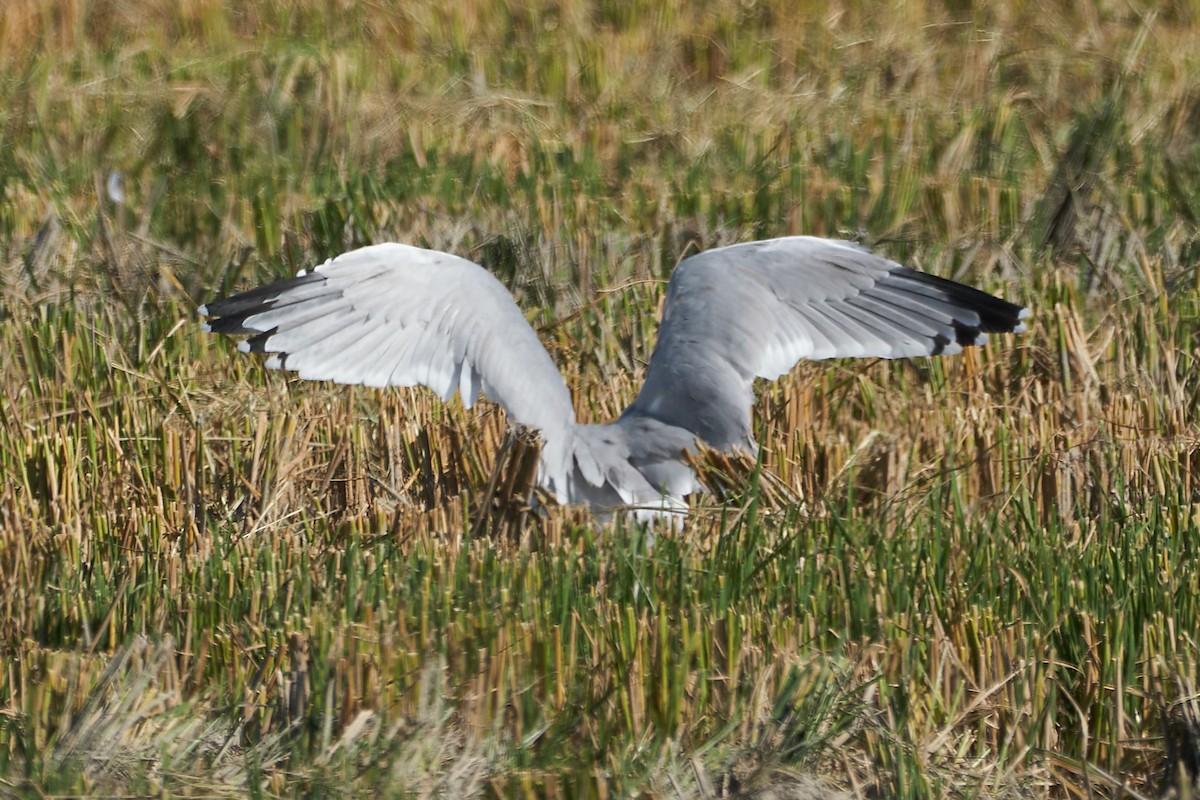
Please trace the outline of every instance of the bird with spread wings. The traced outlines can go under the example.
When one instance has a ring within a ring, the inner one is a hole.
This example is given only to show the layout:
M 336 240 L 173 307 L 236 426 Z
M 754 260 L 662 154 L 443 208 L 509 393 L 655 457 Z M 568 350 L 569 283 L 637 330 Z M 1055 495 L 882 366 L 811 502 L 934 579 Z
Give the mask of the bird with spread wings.
M 640 393 L 616 421 L 589 425 L 576 419 L 569 391 L 559 371 L 504 285 L 478 264 L 447 253 L 393 243 L 364 247 L 336 257 L 310 271 L 200 307 L 208 332 L 247 335 L 239 350 L 270 354 L 265 366 L 297 372 L 300 378 L 379 387 L 424 385 L 450 401 L 456 390 L 469 408 L 481 393 L 504 408 L 511 420 L 539 431 L 543 442 L 538 479 L 562 504 L 585 504 L 605 513 L 622 507 L 677 514 L 699 485 L 687 458 L 703 445 L 721 451 L 756 451 L 751 428 L 754 379 L 778 379 L 801 361 L 851 357 L 898 358 L 952 354 L 985 342 L 989 332 L 1023 332 L 1028 309 L 959 283 L 900 265 L 851 242 L 796 235 L 708 250 L 681 261 L 670 278 L 658 337 Z

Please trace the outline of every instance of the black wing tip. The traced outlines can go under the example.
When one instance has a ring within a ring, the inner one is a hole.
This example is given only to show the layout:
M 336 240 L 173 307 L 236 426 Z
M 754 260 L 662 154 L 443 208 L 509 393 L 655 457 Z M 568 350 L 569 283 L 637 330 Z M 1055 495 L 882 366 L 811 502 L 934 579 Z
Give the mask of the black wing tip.
M 257 334 L 261 331 L 245 327 L 244 323 L 247 318 L 271 309 L 289 289 L 324 280 L 324 276 L 316 272 L 309 272 L 295 277 L 282 279 L 229 297 L 212 301 L 199 307 L 198 314 L 210 318 L 201 324 L 202 329 L 209 332 L 231 335 Z
M 228 335 L 248 335 L 259 333 L 244 326 L 244 322 L 249 314 L 236 315 L 238 316 L 214 317 L 200 324 L 202 329 L 207 332 Z
M 265 331 L 251 330 L 243 330 L 244 333 L 252 334 L 251 337 L 245 340 L 239 344 L 239 349 L 252 353 L 261 353 L 278 352 L 269 350 L 267 347 L 268 340 L 278 332 L 278 326 Z
M 1026 329 L 1025 320 L 1032 316 L 1029 309 L 973 287 L 913 269 L 905 267 L 892 273 L 928 286 L 944 293 L 946 299 L 955 304 L 978 314 L 980 322 L 976 325 L 970 325 L 957 320 L 952 323 L 955 330 L 958 344 L 962 346 L 970 346 L 987 340 L 980 337 L 988 333 L 1023 333 Z

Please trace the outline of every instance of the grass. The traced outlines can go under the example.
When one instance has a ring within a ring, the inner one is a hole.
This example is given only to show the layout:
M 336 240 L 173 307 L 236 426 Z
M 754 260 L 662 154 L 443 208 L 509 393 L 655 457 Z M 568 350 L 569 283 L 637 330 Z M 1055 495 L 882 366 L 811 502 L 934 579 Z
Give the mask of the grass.
M 0 592 L 0 796 L 317 796 L 1029 798 L 1186 796 L 1196 748 L 1200 435 L 1196 426 L 1200 272 L 1196 4 L 1176 1 L 1149 15 L 1114 3 L 649 3 L 271 4 L 7 1 L 0 9 Z M 665 277 L 689 249 L 788 233 L 863 237 L 891 257 L 1019 299 L 1035 309 L 1032 331 L 947 361 L 811 363 L 760 391 L 756 416 L 764 463 L 733 476 L 726 503 L 702 499 L 682 533 L 656 537 L 567 508 L 497 519 L 487 492 L 506 432 L 501 411 L 443 406 L 425 393 L 304 384 L 264 370 L 194 324 L 198 304 L 365 243 L 397 239 L 477 258 L 510 286 L 567 377 L 582 419 L 613 418 L 635 394 L 652 345 Z M 115 204 L 103 189 L 111 171 L 124 176 L 125 200 Z

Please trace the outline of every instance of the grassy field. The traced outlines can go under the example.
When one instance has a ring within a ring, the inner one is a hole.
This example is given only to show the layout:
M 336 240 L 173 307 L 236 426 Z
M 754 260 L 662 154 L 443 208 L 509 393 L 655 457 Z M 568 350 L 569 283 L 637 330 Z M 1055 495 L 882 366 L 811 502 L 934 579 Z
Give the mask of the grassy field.
M 0 28 L 0 796 L 698 798 L 1048 798 L 1188 796 L 1184 765 L 1199 752 L 1200 364 L 1200 3 L 1178 0 L 1147 14 L 1130 2 L 643 0 L 381 3 L 82 0 L 3 0 Z M 789 233 L 858 237 L 893 258 L 1000 293 L 1034 309 L 1030 332 L 948 360 L 811 363 L 760 391 L 756 416 L 764 463 L 730 475 L 727 500 L 699 499 L 686 529 L 653 544 L 629 525 L 601 526 L 577 508 L 530 516 L 487 491 L 506 431 L 498 408 L 443 406 L 427 393 L 306 384 L 272 372 L 196 326 L 197 305 L 369 242 L 398 240 L 452 251 L 484 263 L 509 285 L 566 375 L 582 419 L 609 420 L 634 397 L 650 353 L 666 276 L 690 249 Z

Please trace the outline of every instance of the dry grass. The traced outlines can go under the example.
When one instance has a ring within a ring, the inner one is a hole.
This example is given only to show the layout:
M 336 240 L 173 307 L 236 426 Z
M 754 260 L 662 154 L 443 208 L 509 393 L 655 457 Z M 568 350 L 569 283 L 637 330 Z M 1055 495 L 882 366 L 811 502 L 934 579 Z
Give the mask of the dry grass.
M 0 597 L 0 795 L 386 796 L 1020 798 L 1185 796 L 1195 775 L 1200 467 L 1197 384 L 1200 191 L 1196 5 L 1178 1 L 1147 17 L 1119 3 L 667 3 L 253 4 L 5 1 L 0 13 Z M 664 277 L 688 248 L 794 232 L 863 236 L 892 257 L 1021 299 L 1036 310 L 1032 332 L 947 361 L 809 364 L 759 394 L 761 465 L 709 463 L 724 500 L 700 499 L 684 532 L 655 540 L 568 508 L 536 513 L 508 499 L 525 451 L 496 408 L 445 407 L 425 394 L 302 384 L 263 370 L 193 324 L 196 304 L 366 242 L 398 238 L 476 257 L 511 285 L 567 377 L 583 419 L 610 419 L 633 397 L 652 344 Z M 124 175 L 125 200 L 114 204 L 103 185 L 111 170 Z

